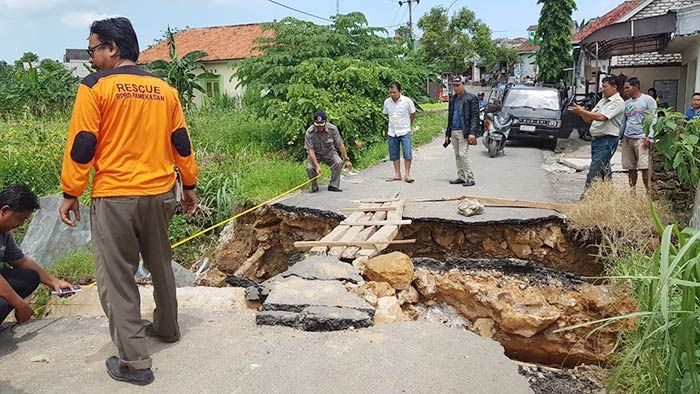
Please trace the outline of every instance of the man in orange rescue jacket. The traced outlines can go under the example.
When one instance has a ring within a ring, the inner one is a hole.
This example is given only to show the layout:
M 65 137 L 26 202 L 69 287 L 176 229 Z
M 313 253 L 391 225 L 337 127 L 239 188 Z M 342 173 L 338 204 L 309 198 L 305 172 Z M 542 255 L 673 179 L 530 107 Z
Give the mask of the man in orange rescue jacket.
M 181 194 L 181 207 L 185 214 L 193 215 L 198 203 L 195 189 L 198 173 L 193 150 L 177 91 L 165 81 L 142 70 L 136 64 L 139 53 L 137 37 L 129 20 L 123 17 L 96 21 L 91 25 L 88 48 L 91 64 L 98 71 L 84 78 L 79 86 L 63 161 L 61 184 L 65 199 L 59 210 L 61 220 L 72 227 L 80 217 L 78 198 L 87 187 L 91 169 L 95 170 L 92 184 L 90 217 L 97 282 L 101 304 L 109 320 L 111 336 L 119 354 L 106 360 L 107 372 L 113 379 L 141 385 L 150 384 L 154 379 L 151 369 L 152 362 L 146 347 L 146 334 L 168 343 L 178 341 L 180 336 L 177 318 L 176 284 L 171 264 L 171 250 L 168 237 L 168 227 Z M 153 277 L 155 307 L 153 323 L 141 320 L 139 291 L 134 276 L 139 264 L 139 253 Z M 179 171 L 184 191 L 177 192 L 175 165 Z

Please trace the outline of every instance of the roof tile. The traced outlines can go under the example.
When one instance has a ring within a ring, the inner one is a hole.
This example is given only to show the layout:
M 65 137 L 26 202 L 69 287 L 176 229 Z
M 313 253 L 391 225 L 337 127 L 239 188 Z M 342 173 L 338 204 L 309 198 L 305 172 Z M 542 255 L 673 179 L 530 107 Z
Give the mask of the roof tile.
M 260 55 L 260 51 L 255 49 L 255 39 L 264 36 L 272 36 L 272 30 L 263 32 L 261 24 L 249 24 L 211 27 L 186 29 L 175 34 L 175 41 L 180 58 L 191 51 L 202 50 L 209 54 L 200 60 L 204 61 L 221 61 L 243 59 Z M 140 54 L 139 63 L 144 64 L 157 60 L 169 60 L 167 40 L 163 40 L 155 45 L 145 50 Z
M 585 26 L 572 37 L 573 42 L 579 42 L 581 41 L 597 30 L 617 22 L 634 8 L 641 4 L 642 0 L 628 0 L 620 4 L 615 8 L 591 23 Z

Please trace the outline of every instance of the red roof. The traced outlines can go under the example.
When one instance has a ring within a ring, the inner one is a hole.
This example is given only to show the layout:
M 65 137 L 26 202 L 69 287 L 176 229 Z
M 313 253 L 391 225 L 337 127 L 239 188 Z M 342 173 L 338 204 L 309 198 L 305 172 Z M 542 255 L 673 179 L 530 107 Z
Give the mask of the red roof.
M 640 4 L 644 0 L 628 0 L 620 4 L 615 8 L 593 22 L 585 26 L 571 38 L 573 42 L 579 42 L 581 41 L 597 30 L 617 22 L 629 12 Z
M 263 32 L 260 24 L 246 24 L 238 25 L 186 29 L 175 34 L 175 41 L 179 57 L 181 57 L 192 51 L 203 50 L 209 54 L 200 61 L 221 61 L 250 58 L 261 54 L 253 48 L 257 45 L 255 39 L 264 36 L 270 36 L 274 33 L 270 30 Z M 139 63 L 145 64 L 157 60 L 169 60 L 167 39 L 162 41 L 150 48 L 143 51 L 139 57 Z

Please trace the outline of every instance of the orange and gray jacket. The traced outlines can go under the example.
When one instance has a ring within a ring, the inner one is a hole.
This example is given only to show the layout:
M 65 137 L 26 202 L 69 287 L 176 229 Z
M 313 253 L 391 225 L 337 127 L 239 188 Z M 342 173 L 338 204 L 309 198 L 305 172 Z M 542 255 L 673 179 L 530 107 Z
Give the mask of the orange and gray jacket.
M 135 66 L 125 66 L 95 73 L 84 78 L 79 86 L 63 161 L 61 183 L 66 198 L 80 196 L 87 187 L 91 168 L 95 169 L 91 197 L 136 196 L 147 196 L 165 193 L 172 189 L 176 180 L 176 165 L 186 189 L 193 189 L 197 182 L 198 173 L 193 150 L 177 91 L 162 79 L 146 72 Z
M 451 137 L 454 108 L 455 105 L 461 105 L 460 111 L 461 117 L 461 123 L 463 127 L 463 135 L 466 139 L 470 134 L 477 136 L 480 134 L 481 124 L 479 114 L 479 101 L 476 96 L 467 92 L 465 92 L 461 95 L 454 94 L 449 100 L 448 109 L 448 122 L 446 130 L 446 136 Z

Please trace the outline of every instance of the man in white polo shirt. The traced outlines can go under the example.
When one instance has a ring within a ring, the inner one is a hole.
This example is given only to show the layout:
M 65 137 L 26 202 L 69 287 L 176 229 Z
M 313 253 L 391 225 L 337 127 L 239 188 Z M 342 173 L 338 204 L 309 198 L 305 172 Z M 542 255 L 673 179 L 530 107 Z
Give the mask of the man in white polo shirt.
M 619 83 L 616 77 L 609 75 L 602 80 L 603 97 L 597 104 L 592 111 L 588 111 L 584 108 L 576 104 L 572 105 L 570 109 L 581 117 L 584 121 L 591 123 L 590 132 L 593 139 L 591 145 L 592 160 L 585 185 L 583 198 L 586 192 L 596 178 L 605 180 L 611 176 L 610 161 L 618 146 L 620 130 L 624 115 L 625 103 L 618 92 Z
M 402 150 L 405 164 L 405 178 L 402 179 L 409 183 L 415 182 L 410 173 L 412 157 L 412 152 L 411 125 L 416 117 L 416 109 L 414 103 L 410 98 L 406 97 L 401 94 L 401 86 L 399 82 L 391 82 L 388 87 L 390 97 L 385 100 L 383 108 L 383 113 L 388 116 L 388 146 L 390 159 L 393 163 L 395 173 L 393 178 L 386 179 L 389 181 L 401 181 L 400 151 Z

